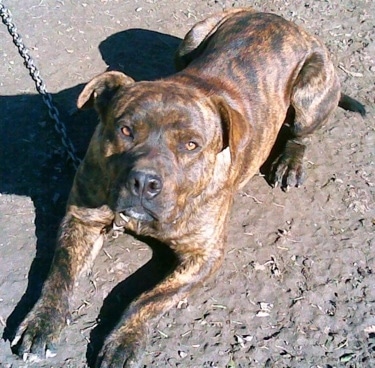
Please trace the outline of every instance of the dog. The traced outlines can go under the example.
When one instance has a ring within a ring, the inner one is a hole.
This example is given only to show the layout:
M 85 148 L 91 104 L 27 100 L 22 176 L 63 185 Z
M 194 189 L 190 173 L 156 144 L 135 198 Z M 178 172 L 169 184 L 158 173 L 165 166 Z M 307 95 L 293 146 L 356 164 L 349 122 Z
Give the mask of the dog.
M 76 174 L 64 217 L 60 226 L 53 263 L 39 300 L 20 325 L 12 345 L 16 353 L 28 360 L 41 359 L 55 354 L 54 346 L 69 314 L 69 300 L 77 276 L 91 264 L 101 248 L 106 230 L 111 226 L 157 239 L 167 245 L 176 255 L 177 265 L 163 281 L 134 300 L 125 311 L 120 323 L 107 337 L 97 358 L 96 367 L 139 367 L 146 342 L 147 326 L 188 295 L 219 267 L 223 258 L 228 217 L 235 192 L 246 184 L 259 170 L 268 157 L 282 127 L 288 130 L 288 138 L 282 151 L 271 166 L 269 180 L 272 185 L 287 188 L 300 186 L 304 179 L 303 161 L 307 136 L 327 121 L 337 106 L 365 115 L 365 108 L 361 103 L 340 92 L 340 83 L 327 50 L 321 41 L 296 25 L 274 14 L 260 13 L 250 9 L 234 9 L 210 17 L 194 26 L 186 36 L 176 52 L 176 74 L 160 80 L 137 82 L 120 72 L 110 71 L 97 76 L 85 86 L 78 99 L 78 108 L 95 108 L 101 118 L 84 159 Z

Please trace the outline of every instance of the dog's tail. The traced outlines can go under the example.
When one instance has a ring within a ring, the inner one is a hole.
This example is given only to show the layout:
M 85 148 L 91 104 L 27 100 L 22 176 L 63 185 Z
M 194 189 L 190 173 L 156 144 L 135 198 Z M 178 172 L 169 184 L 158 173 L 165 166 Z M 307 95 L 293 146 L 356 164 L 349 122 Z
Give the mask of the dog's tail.
M 345 94 L 341 93 L 341 95 L 338 106 L 346 110 L 352 111 L 353 112 L 357 112 L 361 114 L 361 116 L 365 116 L 366 114 L 365 106 L 358 101 Z

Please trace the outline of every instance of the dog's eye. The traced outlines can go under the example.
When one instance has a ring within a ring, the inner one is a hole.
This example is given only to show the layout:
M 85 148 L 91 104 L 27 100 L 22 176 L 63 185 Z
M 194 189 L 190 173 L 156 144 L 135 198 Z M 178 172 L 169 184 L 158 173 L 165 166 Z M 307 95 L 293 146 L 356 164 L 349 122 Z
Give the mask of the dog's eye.
M 131 131 L 130 127 L 126 126 L 124 126 L 121 128 L 121 132 L 124 136 L 129 137 L 133 137 L 132 130 Z
M 186 150 L 191 151 L 195 150 L 198 146 L 198 144 L 197 143 L 193 141 L 190 141 L 186 143 L 185 146 Z

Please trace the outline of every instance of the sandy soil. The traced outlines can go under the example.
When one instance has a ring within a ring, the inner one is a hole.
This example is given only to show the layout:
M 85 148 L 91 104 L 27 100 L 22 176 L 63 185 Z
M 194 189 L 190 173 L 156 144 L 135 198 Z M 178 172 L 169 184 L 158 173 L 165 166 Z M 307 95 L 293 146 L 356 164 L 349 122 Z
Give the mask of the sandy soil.
M 138 80 L 156 78 L 173 72 L 172 55 L 180 39 L 196 21 L 224 8 L 248 5 L 283 15 L 322 37 L 332 53 L 345 91 L 367 105 L 368 116 L 364 119 L 358 115 L 338 110 L 331 122 L 311 138 L 311 147 L 307 154 L 308 178 L 303 188 L 286 193 L 271 189 L 261 176 L 255 178 L 237 195 L 231 219 L 226 260 L 221 270 L 197 292 L 168 313 L 153 327 L 143 367 L 375 367 L 375 265 L 373 248 L 375 244 L 374 179 L 374 71 L 374 25 L 375 3 L 371 0 L 260 1 L 190 0 L 71 1 L 3 0 L 11 9 L 19 30 L 37 63 L 68 127 L 68 133 L 82 157 L 97 119 L 92 112 L 76 112 L 75 101 L 83 83 L 107 68 L 122 70 Z M 57 223 L 61 217 L 74 172 L 65 159 L 61 145 L 46 110 L 5 29 L 0 26 L 0 135 L 1 139 L 0 214 L 0 334 L 7 339 L 38 296 L 50 262 Z M 87 367 L 88 342 L 94 338 L 99 344 L 101 331 L 96 328 L 96 319 L 126 304 L 152 276 L 157 266 L 148 246 L 128 235 L 115 239 L 109 239 L 97 260 L 91 275 L 78 282 L 72 303 L 74 314 L 73 324 L 64 330 L 57 356 L 39 367 Z M 19 368 L 29 366 L 11 354 L 8 341 L 0 340 L 0 367 Z

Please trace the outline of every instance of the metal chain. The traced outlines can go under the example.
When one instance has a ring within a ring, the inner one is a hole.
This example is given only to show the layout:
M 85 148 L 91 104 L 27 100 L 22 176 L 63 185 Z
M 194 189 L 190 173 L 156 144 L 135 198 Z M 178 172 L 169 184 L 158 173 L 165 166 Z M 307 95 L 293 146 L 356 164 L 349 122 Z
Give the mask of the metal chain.
M 55 121 L 55 130 L 57 131 L 61 138 L 62 143 L 68 156 L 71 160 L 73 165 L 76 170 L 81 162 L 77 155 L 72 142 L 67 135 L 66 127 L 64 123 L 60 118 L 59 112 L 53 102 L 52 95 L 48 93 L 44 82 L 40 75 L 38 68 L 36 67 L 33 59 L 29 54 L 29 52 L 17 30 L 16 26 L 13 22 L 11 12 L 2 4 L 2 0 L 0 0 L 0 16 L 9 33 L 12 37 L 13 41 L 17 48 L 19 53 L 24 60 L 24 64 L 29 71 L 30 76 L 34 80 L 36 88 L 48 108 L 49 116 Z

